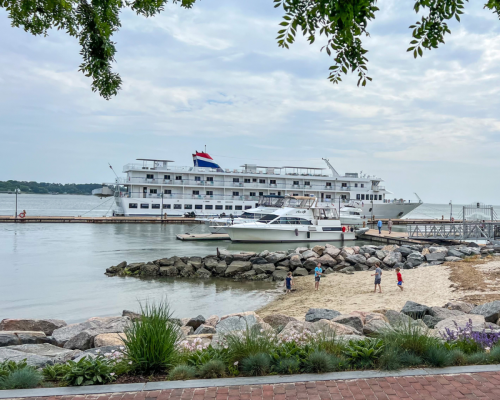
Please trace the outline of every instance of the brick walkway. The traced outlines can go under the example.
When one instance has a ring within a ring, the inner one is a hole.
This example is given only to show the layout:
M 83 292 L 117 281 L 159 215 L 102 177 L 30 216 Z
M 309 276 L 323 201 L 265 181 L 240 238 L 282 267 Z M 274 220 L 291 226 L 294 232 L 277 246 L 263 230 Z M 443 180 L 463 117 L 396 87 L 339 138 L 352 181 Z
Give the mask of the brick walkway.
M 305 382 L 286 384 L 250 386 L 213 387 L 198 389 L 176 389 L 156 391 L 130 392 L 110 394 L 48 397 L 40 397 L 36 399 L 53 400 L 136 400 L 140 399 L 155 400 L 280 400 L 330 400 L 345 399 L 358 400 L 401 399 L 473 399 L 477 398 L 492 399 L 500 399 L 500 372 L 486 372 L 466 374 L 404 377 L 394 377 L 370 379 Z

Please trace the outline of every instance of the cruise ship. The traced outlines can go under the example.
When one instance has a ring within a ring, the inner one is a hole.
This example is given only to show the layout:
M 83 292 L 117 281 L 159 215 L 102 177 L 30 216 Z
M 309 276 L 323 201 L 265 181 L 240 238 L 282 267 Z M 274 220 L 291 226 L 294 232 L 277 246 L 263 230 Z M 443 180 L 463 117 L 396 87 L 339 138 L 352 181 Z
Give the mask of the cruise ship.
M 349 203 L 362 210 L 362 218 L 401 218 L 422 203 L 390 198 L 391 192 L 381 185 L 382 179 L 360 173 L 347 173 L 340 175 L 330 163 L 328 159 L 324 159 L 326 168 L 291 166 L 274 167 L 251 164 L 243 164 L 240 169 L 224 169 L 205 152 L 197 152 L 193 156 L 193 166 L 176 166 L 172 160 L 152 159 L 137 159 L 138 163 L 127 164 L 123 168 L 124 177 L 116 179 L 114 193 L 105 185 L 93 193 L 98 196 L 114 194 L 116 205 L 113 215 L 132 216 L 182 216 L 189 212 L 201 217 L 217 216 L 221 214 L 238 216 L 246 210 L 256 207 L 261 196 L 269 195 L 282 196 L 305 196 L 316 197 L 320 205 L 328 205 L 339 209 Z

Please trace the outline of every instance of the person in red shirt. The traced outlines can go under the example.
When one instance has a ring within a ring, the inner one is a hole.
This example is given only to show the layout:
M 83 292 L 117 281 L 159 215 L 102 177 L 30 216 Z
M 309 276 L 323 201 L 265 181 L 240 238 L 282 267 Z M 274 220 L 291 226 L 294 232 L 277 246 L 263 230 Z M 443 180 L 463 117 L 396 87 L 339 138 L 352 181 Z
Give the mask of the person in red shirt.
M 400 268 L 396 268 L 395 271 L 396 271 L 398 283 L 397 284 L 398 286 L 401 290 L 402 292 L 404 289 L 403 284 L 403 280 L 402 276 L 400 272 Z

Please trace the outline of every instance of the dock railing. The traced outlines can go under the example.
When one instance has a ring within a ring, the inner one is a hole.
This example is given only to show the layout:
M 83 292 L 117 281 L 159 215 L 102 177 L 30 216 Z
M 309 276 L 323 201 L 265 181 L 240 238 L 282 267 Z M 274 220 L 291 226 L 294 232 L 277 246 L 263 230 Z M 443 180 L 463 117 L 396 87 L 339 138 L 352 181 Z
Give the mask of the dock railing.
M 466 221 L 462 223 L 454 223 L 435 225 L 426 224 L 422 225 L 407 225 L 408 238 L 414 239 L 435 240 L 495 240 L 500 237 L 500 222 Z

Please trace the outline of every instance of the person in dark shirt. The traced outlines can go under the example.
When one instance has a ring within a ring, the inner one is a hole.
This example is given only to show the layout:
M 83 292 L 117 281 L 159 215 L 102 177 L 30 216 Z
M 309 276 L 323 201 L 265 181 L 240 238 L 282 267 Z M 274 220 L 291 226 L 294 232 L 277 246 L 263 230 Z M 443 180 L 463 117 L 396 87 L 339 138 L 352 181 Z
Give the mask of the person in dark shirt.
M 286 292 L 287 294 L 290 293 L 293 285 L 293 281 L 292 272 L 288 272 L 287 276 L 285 279 L 286 288 Z

